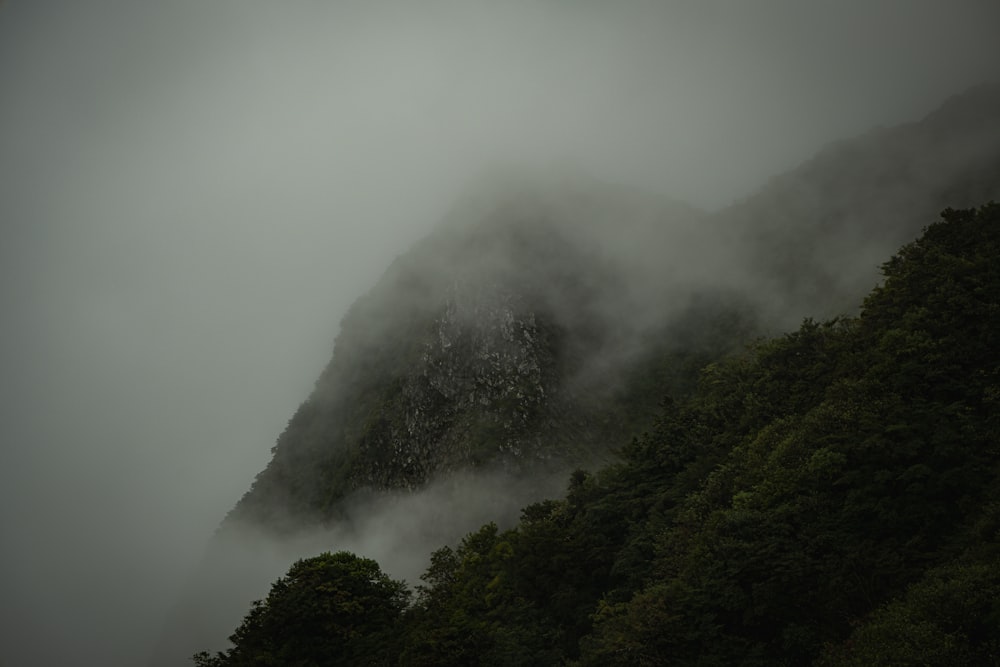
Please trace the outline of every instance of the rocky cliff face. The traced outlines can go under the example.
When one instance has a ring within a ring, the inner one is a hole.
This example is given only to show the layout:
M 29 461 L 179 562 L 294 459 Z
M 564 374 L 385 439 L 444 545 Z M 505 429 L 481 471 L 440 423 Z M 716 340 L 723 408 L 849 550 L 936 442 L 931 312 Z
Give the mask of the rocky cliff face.
M 525 459 L 545 459 L 555 455 L 544 446 L 538 422 L 547 412 L 547 402 L 559 392 L 553 331 L 531 307 L 524 295 L 498 284 L 469 286 L 455 283 L 447 292 L 440 312 L 421 346 L 419 362 L 410 374 L 401 377 L 359 442 L 359 456 L 352 482 L 376 488 L 417 487 L 434 475 L 495 459 L 508 466 L 521 466 Z
M 344 318 L 331 361 L 277 443 L 272 460 L 227 520 L 250 521 L 279 530 L 292 523 L 337 521 L 340 500 L 356 490 L 417 489 L 439 474 L 489 465 L 514 472 L 588 464 L 623 442 L 624 417 L 616 412 L 616 359 L 625 353 L 624 326 L 606 306 L 627 290 L 623 271 L 585 234 L 575 237 L 553 222 L 545 204 L 530 207 L 498 205 L 474 225 L 444 228 L 396 260 L 379 283 Z

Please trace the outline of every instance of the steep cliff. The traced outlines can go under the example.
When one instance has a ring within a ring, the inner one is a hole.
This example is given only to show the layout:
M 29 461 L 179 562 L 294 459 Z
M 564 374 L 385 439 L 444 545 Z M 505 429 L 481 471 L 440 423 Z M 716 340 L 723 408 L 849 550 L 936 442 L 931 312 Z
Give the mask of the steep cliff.
M 794 170 L 774 178 L 759 193 L 710 216 L 673 202 L 571 174 L 496 172 L 460 202 L 435 233 L 398 258 L 375 287 L 354 305 L 342 322 L 331 361 L 277 443 L 272 460 L 228 518 L 282 530 L 299 523 L 336 521 L 342 499 L 356 489 L 415 489 L 440 474 L 471 467 L 494 466 L 519 471 L 594 464 L 646 426 L 660 397 L 688 384 L 697 370 L 691 359 L 706 360 L 749 339 L 758 326 L 774 332 L 812 315 L 827 316 L 849 310 L 876 277 L 878 263 L 946 207 L 1000 198 L 1000 85 L 984 85 L 951 99 L 921 121 L 838 142 Z
M 277 443 L 272 460 L 226 521 L 248 521 L 280 532 L 303 523 L 336 521 L 343 497 L 356 490 L 416 489 L 440 474 L 490 465 L 515 473 L 594 464 L 644 426 L 643 412 L 651 416 L 661 393 L 636 398 L 626 379 L 647 352 L 637 343 L 646 328 L 626 312 L 648 275 L 624 264 L 607 235 L 606 217 L 619 222 L 616 234 L 635 234 L 638 219 L 661 235 L 690 224 L 691 209 L 665 206 L 637 217 L 611 198 L 581 202 L 574 197 L 591 188 L 578 185 L 542 192 L 520 185 L 460 207 L 435 233 L 398 258 L 371 292 L 359 299 L 343 319 L 331 361 Z

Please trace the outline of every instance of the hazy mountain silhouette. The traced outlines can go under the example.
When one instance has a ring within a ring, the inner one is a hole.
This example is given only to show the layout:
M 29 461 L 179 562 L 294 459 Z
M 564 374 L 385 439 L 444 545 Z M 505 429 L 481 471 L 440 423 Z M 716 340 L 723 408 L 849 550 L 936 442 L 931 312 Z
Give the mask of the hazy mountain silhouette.
M 1000 85 L 986 85 L 952 98 L 921 121 L 831 144 L 802 165 L 773 179 L 756 194 L 713 214 L 555 169 L 541 174 L 505 170 L 485 176 L 434 233 L 400 257 L 343 318 L 331 360 L 277 442 L 272 459 L 225 520 L 215 542 L 233 538 L 232 546 L 213 546 L 191 599 L 237 596 L 219 615 L 247 608 L 237 593 L 248 579 L 233 562 L 248 553 L 268 551 L 253 540 L 284 540 L 289 549 L 338 548 L 337 538 L 361 539 L 365 515 L 390 522 L 394 512 L 412 512 L 414 524 L 426 520 L 416 508 L 421 489 L 474 470 L 485 476 L 457 494 L 431 496 L 445 505 L 428 523 L 448 522 L 452 511 L 478 526 L 476 511 L 462 514 L 447 502 L 495 510 L 495 494 L 509 494 L 510 510 L 551 489 L 542 480 L 613 458 L 615 450 L 648 427 L 663 396 L 688 392 L 702 365 L 741 346 L 762 331 L 779 331 L 808 315 L 829 316 L 853 307 L 876 280 L 878 265 L 947 207 L 961 207 L 1000 198 Z M 189 639 L 200 623 L 231 629 L 238 617 L 217 620 L 184 612 L 199 605 L 184 603 L 163 644 L 188 654 L 225 634 L 207 626 L 201 638 Z M 408 546 L 422 564 L 429 550 L 416 538 Z M 453 532 L 471 528 L 456 518 Z M 216 574 L 228 565 L 227 584 Z M 419 527 L 433 541 L 441 534 Z

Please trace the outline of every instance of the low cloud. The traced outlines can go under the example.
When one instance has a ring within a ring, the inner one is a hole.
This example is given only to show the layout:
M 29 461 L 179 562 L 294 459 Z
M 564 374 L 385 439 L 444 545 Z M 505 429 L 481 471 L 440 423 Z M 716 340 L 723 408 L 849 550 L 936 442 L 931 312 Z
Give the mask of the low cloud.
M 223 650 L 230 645 L 225 641 L 249 610 L 252 600 L 266 598 L 271 583 L 287 572 L 293 561 L 322 553 L 345 550 L 376 560 L 390 577 L 405 580 L 411 589 L 418 584 L 433 551 L 445 545 L 454 545 L 468 533 L 491 521 L 503 527 L 513 527 L 525 505 L 564 493 L 568 471 L 559 470 L 528 476 L 495 470 L 457 472 L 414 492 L 357 492 L 344 500 L 342 518 L 328 528 L 310 526 L 278 536 L 254 526 L 231 522 L 221 531 L 174 606 L 152 664 L 175 665 L 199 650 Z M 288 517 L 288 527 L 300 523 L 300 517 Z
M 431 230 L 483 171 L 498 162 L 542 166 L 567 162 L 601 180 L 649 191 L 711 212 L 755 190 L 773 174 L 801 162 L 827 141 L 921 117 L 947 96 L 982 80 L 1000 78 L 999 7 L 985 0 L 767 1 L 496 2 L 453 0 L 274 4 L 250 0 L 131 2 L 116 0 L 29 2 L 0 3 L 0 308 L 5 316 L 0 353 L 3 450 L 0 454 L 0 518 L 5 544 L 0 560 L 0 663 L 25 666 L 81 663 L 134 666 L 150 652 L 166 609 L 218 523 L 269 458 L 269 448 L 329 357 L 340 318 L 396 258 Z M 678 251 L 677 256 L 696 268 L 711 268 L 698 251 Z

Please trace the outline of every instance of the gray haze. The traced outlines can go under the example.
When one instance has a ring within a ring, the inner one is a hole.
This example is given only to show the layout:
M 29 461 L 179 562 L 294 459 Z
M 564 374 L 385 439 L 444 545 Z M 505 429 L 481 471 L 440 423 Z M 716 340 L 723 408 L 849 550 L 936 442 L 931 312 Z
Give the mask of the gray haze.
M 828 140 L 919 118 L 948 96 L 980 81 L 1000 78 L 1000 6 L 993 0 L 689 0 L 594 2 L 560 0 L 280 3 L 246 0 L 9 1 L 0 4 L 0 395 L 2 439 L 0 458 L 0 663 L 8 667 L 69 664 L 135 665 L 148 655 L 177 587 L 194 566 L 215 526 L 269 459 L 269 448 L 329 357 L 338 322 L 349 304 L 449 209 L 471 179 L 496 162 L 566 165 L 712 210 L 752 191 L 771 175 L 801 162 Z
M 535 475 L 530 478 L 517 477 L 496 469 L 459 472 L 431 483 L 417 492 L 372 493 L 359 491 L 344 501 L 343 517 L 335 527 L 301 530 L 276 539 L 273 534 L 246 524 L 230 524 L 218 534 L 166 622 L 150 667 L 181 664 L 197 650 L 217 651 L 231 647 L 227 639 L 249 609 L 253 599 L 265 598 L 272 582 L 286 573 L 293 561 L 328 551 L 346 550 L 376 559 L 385 571 L 407 583 L 411 589 L 418 584 L 433 551 L 445 545 L 456 545 L 463 536 L 491 521 L 506 529 L 515 524 L 524 505 L 562 494 L 569 473 Z M 291 516 L 288 524 L 301 523 L 301 517 Z

